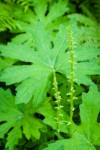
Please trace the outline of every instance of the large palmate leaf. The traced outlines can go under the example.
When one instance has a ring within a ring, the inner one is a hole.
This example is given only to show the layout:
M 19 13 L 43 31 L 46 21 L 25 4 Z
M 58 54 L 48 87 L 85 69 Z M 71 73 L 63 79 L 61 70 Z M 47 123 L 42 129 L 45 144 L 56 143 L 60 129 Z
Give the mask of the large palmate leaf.
M 15 17 L 24 21 L 25 22 L 29 23 L 34 25 L 37 21 L 38 20 L 39 20 L 45 24 L 47 27 L 47 25 L 55 20 L 61 16 L 66 12 L 68 11 L 68 0 L 67 2 L 64 0 L 60 0 L 57 2 L 53 2 L 53 3 L 47 0 L 44 0 L 41 4 L 41 0 L 34 0 L 33 5 L 35 5 L 31 7 L 34 7 L 34 11 L 33 11 L 30 9 L 29 8 L 26 14 L 21 7 L 14 8 L 15 10 L 14 15 L 13 13 L 14 17 Z M 25 17 L 20 17 L 23 15 Z M 56 13 L 53 12 L 56 11 Z M 28 26 L 27 27 L 28 29 Z
M 30 29 L 33 29 L 35 25 L 36 25 L 38 21 L 40 21 L 47 27 L 51 30 L 55 29 L 53 25 L 55 21 L 57 19 L 59 19 L 59 17 L 63 18 L 63 16 L 67 11 L 68 13 L 68 1 L 64 0 L 61 0 L 54 2 L 46 0 L 42 1 L 42 3 L 41 4 L 41 0 L 35 0 L 33 1 L 32 2 L 32 6 L 31 4 L 32 9 L 28 9 L 26 13 L 23 11 L 23 7 L 20 5 L 19 4 L 17 8 L 16 6 L 17 4 L 14 5 L 13 15 L 16 20 L 20 26 L 20 31 L 25 33 L 23 33 L 18 35 L 13 38 L 12 41 L 15 43 L 21 43 L 27 45 L 32 46 L 34 43 L 33 39 L 32 34 L 30 31 Z M 60 21 L 59 23 L 58 27 L 60 25 Z M 52 25 L 50 25 L 51 23 Z M 24 3 L 25 5 L 25 2 Z M 57 13 L 54 13 L 55 12 Z
M 32 107 L 32 104 L 30 103 L 24 106 L 24 107 L 20 105 L 21 106 L 15 105 L 15 101 L 14 98 L 9 90 L 4 91 L 3 89 L 0 89 L 0 138 L 3 138 L 6 133 L 8 135 L 7 140 L 6 147 L 9 147 L 9 150 L 13 150 L 15 145 L 17 145 L 20 138 L 22 138 L 22 134 L 24 133 L 27 139 L 31 139 L 29 138 L 34 137 L 37 139 L 41 138 L 40 137 L 40 134 L 39 129 L 43 127 L 43 125 L 39 120 L 34 117 L 34 111 Z M 23 127 L 23 131 L 22 129 Z
M 56 35 L 55 40 L 54 38 L 51 33 L 51 32 L 46 30 L 44 26 L 40 21 L 34 28 L 34 31 L 32 31 L 34 41 L 34 48 L 29 48 L 28 46 L 20 45 L 16 45 L 11 42 L 7 46 L 1 45 L 0 47 L 1 55 L 7 57 L 8 57 L 19 60 L 25 62 L 31 63 L 32 64 L 14 66 L 10 68 L 5 69 L 3 73 L 1 73 L 0 80 L 5 82 L 8 84 L 18 83 L 22 82 L 21 83 L 17 88 L 16 103 L 27 103 L 32 97 L 34 94 L 34 99 L 35 105 L 39 105 L 42 101 L 46 95 L 46 93 L 49 87 L 50 78 L 54 71 L 57 72 L 64 74 L 67 78 L 70 74 L 70 67 L 69 60 L 70 58 L 68 53 L 66 53 L 66 52 L 68 48 L 67 31 L 65 26 L 60 26 L 59 31 Z M 79 47 L 75 49 L 75 51 L 77 57 L 75 61 L 77 62 L 75 72 L 77 80 L 77 83 L 81 84 L 82 83 L 88 85 L 92 84 L 92 82 L 89 76 L 90 75 L 100 74 L 99 67 L 100 66 L 96 63 L 95 58 L 99 53 L 98 49 L 86 47 L 85 48 L 81 47 Z M 30 95 L 24 94 L 26 90 L 29 94 Z M 90 56 L 89 53 L 93 53 Z M 81 56 L 81 61 L 80 59 Z M 38 91 L 40 90 L 41 92 Z
M 34 99 L 36 97 L 35 101 L 39 103 L 38 104 L 40 103 L 38 99 L 36 98 L 44 99 L 43 95 L 47 94 L 46 93 L 47 88 L 49 79 L 49 77 L 53 71 L 54 69 L 54 63 L 52 63 L 51 56 L 51 48 L 50 41 L 51 43 L 50 33 L 46 32 L 42 24 L 38 24 L 35 28 L 35 32 L 33 32 L 33 35 L 36 40 L 35 41 L 35 45 L 36 43 L 35 49 L 37 49 L 37 51 L 34 50 L 34 49 L 21 45 L 14 45 L 13 43 L 9 43 L 8 46 L 1 46 L 1 55 L 8 57 L 17 59 L 19 60 L 34 63 L 31 65 L 29 65 L 15 66 L 4 71 L 4 76 L 1 77 L 1 81 L 3 81 L 5 80 L 7 84 L 11 84 L 23 81 L 25 80 L 25 82 L 22 82 L 17 89 L 18 93 L 16 97 L 16 103 L 23 103 L 21 102 L 27 103 L 33 95 L 31 94 L 37 93 L 38 97 L 34 95 Z M 27 94 L 23 94 L 25 91 L 29 91 L 29 95 L 27 97 Z M 65 40 L 65 36 L 63 40 L 62 38 L 62 47 Z M 34 91 L 38 91 L 39 90 L 40 90 L 39 94 L 36 92 Z M 32 82 L 31 81 L 29 86 L 29 81 L 29 80 L 33 81 Z M 42 89 L 44 90 L 42 93 Z M 31 91 L 28 90 L 32 89 L 31 90 Z M 28 86 L 23 86 L 26 85 Z M 41 31 L 42 29 L 42 33 Z M 38 95 L 40 94 L 40 96 Z M 26 95 L 26 97 L 24 96 Z M 29 79 L 30 78 L 32 79 Z
M 42 5 L 38 5 L 40 4 L 40 0 L 35 0 L 34 3 L 35 7 L 35 11 L 38 19 L 45 23 L 47 25 L 56 19 L 61 16 L 67 11 L 68 11 L 68 5 L 67 7 L 68 2 L 60 0 L 57 2 L 56 2 L 50 6 L 49 7 L 48 13 L 46 14 L 47 9 L 48 5 L 49 5 L 51 4 L 47 3 L 47 0 L 42 3 Z M 56 11 L 56 13 L 53 12 Z
M 14 11 L 13 15 L 16 19 L 20 25 L 20 31 L 25 33 L 17 34 L 13 39 L 12 37 L 12 41 L 17 44 L 18 43 L 25 44 L 23 45 L 28 45 L 32 47 L 34 44 L 34 42 L 32 34 L 30 31 L 30 29 L 32 30 L 39 20 L 40 21 L 48 28 L 48 29 L 54 31 L 52 30 L 58 29 L 62 19 L 64 18 L 64 14 L 69 11 L 68 1 L 64 0 L 55 1 L 51 1 L 45 0 L 41 3 L 41 0 L 34 0 L 32 7 L 33 7 L 33 12 L 32 9 L 28 9 L 27 13 L 25 13 L 21 7 L 14 7 Z M 56 23 L 56 22 L 57 18 L 59 21 L 59 17 L 60 19 L 59 23 Z M 55 24 L 56 24 L 56 29 L 55 27 L 54 23 Z M 65 20 L 65 25 L 66 23 L 66 18 Z M 57 13 L 54 13 L 55 12 Z

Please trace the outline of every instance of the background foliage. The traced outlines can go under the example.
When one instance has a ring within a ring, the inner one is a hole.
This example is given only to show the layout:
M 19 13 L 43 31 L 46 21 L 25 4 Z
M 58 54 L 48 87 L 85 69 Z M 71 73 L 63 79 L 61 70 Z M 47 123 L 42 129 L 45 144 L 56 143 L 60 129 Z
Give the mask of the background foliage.
M 36 150 L 52 150 L 50 149 L 59 150 L 90 150 L 100 150 L 100 0 L 51 0 L 1 0 L 0 3 L 0 75 L 0 149 L 5 150 L 27 150 L 31 149 Z

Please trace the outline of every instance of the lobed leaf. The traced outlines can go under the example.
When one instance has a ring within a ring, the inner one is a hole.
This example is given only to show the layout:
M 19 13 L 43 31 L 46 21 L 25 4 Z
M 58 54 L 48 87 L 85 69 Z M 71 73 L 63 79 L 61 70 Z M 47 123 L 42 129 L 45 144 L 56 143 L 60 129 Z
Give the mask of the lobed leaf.
M 80 107 L 81 124 L 81 129 L 82 131 L 89 141 L 95 145 L 99 145 L 100 147 L 100 133 L 99 135 L 100 129 L 100 123 L 97 122 L 98 114 L 99 116 L 100 107 L 99 103 L 100 99 L 100 93 L 95 85 L 93 85 L 92 87 L 91 85 L 89 92 L 87 93 L 83 93 L 82 97 L 83 101 L 83 102 Z
M 30 99 L 34 96 L 33 101 L 37 102 L 34 100 L 38 98 L 38 105 L 40 103 L 42 95 L 46 95 L 46 89 L 48 82 L 49 84 L 50 78 L 49 78 L 53 73 L 53 71 L 55 71 L 65 75 L 67 78 L 70 74 L 70 66 L 69 61 L 70 57 L 68 53 L 66 52 L 70 51 L 68 49 L 69 45 L 67 39 L 68 38 L 66 26 L 63 26 L 63 25 L 59 27 L 59 30 L 54 39 L 50 31 L 46 30 L 44 24 L 40 22 L 39 21 L 32 31 L 33 36 L 34 40 L 34 48 L 29 48 L 28 46 L 22 45 L 17 45 L 11 42 L 6 46 L 0 46 L 1 55 L 4 56 L 12 58 L 22 60 L 20 61 L 32 62 L 32 64 L 26 65 L 19 65 L 8 68 L 3 71 L 0 76 L 0 81 L 6 82 L 6 84 L 11 84 L 18 83 L 22 82 L 17 89 L 16 102 L 17 103 L 28 103 Z M 75 59 L 75 60 L 77 64 L 75 66 L 76 70 L 75 71 L 75 79 L 77 79 L 76 83 L 81 84 L 89 85 L 93 84 L 91 80 L 90 75 L 93 75 L 100 74 L 99 68 L 99 64 L 95 61 L 95 58 L 99 53 L 98 49 L 93 48 L 86 47 L 84 48 L 79 47 L 75 49 L 75 55 L 79 56 Z M 29 91 L 29 95 L 27 97 L 27 94 L 23 94 L 30 86 L 31 90 Z M 29 79 L 34 81 L 34 87 L 33 89 L 33 83 L 28 84 L 27 82 Z M 37 90 L 37 95 L 38 96 L 34 95 L 35 91 L 36 88 Z M 35 80 L 40 80 L 37 84 Z M 42 92 L 39 91 L 39 89 L 42 89 Z M 44 79 L 46 82 L 42 83 Z M 87 48 L 90 50 L 88 51 L 87 52 Z M 83 54 L 83 59 L 82 57 Z M 27 83 L 27 88 L 26 86 Z M 43 84 L 43 89 L 42 87 Z
M 0 138 L 4 138 L 4 137 L 7 133 L 7 140 L 6 147 L 10 149 L 11 150 L 13 150 L 15 146 L 16 145 L 18 144 L 18 140 L 23 137 L 22 136 L 23 132 L 28 140 L 29 139 L 32 137 L 39 139 L 40 137 L 40 133 L 39 129 L 42 128 L 43 128 L 43 126 L 42 122 L 38 119 L 34 117 L 34 111 L 31 103 L 28 104 L 23 106 L 24 105 L 16 105 L 15 102 L 14 97 L 12 95 L 10 90 L 3 91 L 5 90 L 1 89 L 0 90 Z
M 96 150 L 94 146 L 89 142 L 85 136 L 80 134 L 76 132 L 75 132 L 72 138 L 63 140 L 59 140 L 54 143 L 50 144 L 48 144 L 50 145 L 46 148 L 42 150 L 52 150 L 50 149 L 56 150 L 60 150 L 60 148 L 63 150 L 70 150 L 68 149 L 72 150 L 74 149 L 75 150 L 81 150 L 79 149 L 83 150 L 87 150 L 91 149 L 92 150 Z

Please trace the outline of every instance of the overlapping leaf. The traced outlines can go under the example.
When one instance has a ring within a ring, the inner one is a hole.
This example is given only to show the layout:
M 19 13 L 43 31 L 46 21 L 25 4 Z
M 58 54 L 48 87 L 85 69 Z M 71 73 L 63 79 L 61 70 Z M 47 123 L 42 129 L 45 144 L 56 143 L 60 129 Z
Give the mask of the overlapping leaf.
M 91 149 L 92 150 L 96 150 L 96 148 L 89 142 L 85 136 L 80 134 L 76 132 L 75 132 L 72 138 L 71 139 L 61 140 L 58 141 L 54 143 L 49 145 L 47 148 L 43 149 L 44 150 L 52 150 L 50 149 L 57 150 L 70 150 L 68 149 L 73 150 L 73 149 L 76 150 L 81 150 L 79 149 L 83 150 L 87 150 Z
M 48 88 L 50 77 L 55 69 L 56 72 L 64 73 L 66 77 L 70 74 L 69 56 L 66 52 L 68 48 L 67 31 L 65 26 L 60 26 L 59 31 L 56 36 L 55 39 L 53 38 L 51 32 L 46 30 L 44 26 L 40 21 L 34 28 L 34 32 L 32 30 L 33 38 L 35 41 L 34 48 L 29 48 L 28 46 L 20 45 L 16 45 L 12 43 L 10 43 L 6 46 L 2 45 L 0 47 L 1 55 L 7 57 L 8 57 L 19 60 L 25 62 L 30 62 L 33 64 L 27 65 L 20 65 L 14 66 L 10 68 L 5 69 L 3 73 L 1 73 L 0 80 L 5 82 L 8 84 L 18 83 L 22 82 L 17 89 L 16 103 L 27 103 L 32 97 L 34 94 L 34 99 L 36 105 L 39 105 L 46 95 Z M 100 74 L 99 67 L 94 58 L 99 54 L 99 50 L 98 49 L 86 47 L 84 48 L 80 47 L 75 49 L 75 52 L 77 56 L 76 63 L 77 61 L 75 73 L 77 79 L 77 83 L 82 83 L 87 85 L 92 84 L 91 80 L 88 75 L 91 75 Z M 29 91 L 29 95 L 23 93 L 26 91 Z M 39 91 L 40 88 L 42 92 L 35 92 L 38 91 Z M 29 80 L 32 80 L 29 85 Z M 87 51 L 87 48 L 88 48 L 89 51 Z M 88 54 L 93 53 L 90 55 Z M 39 83 L 36 82 L 39 81 Z M 35 96 L 36 93 L 37 96 Z M 44 83 L 42 82 L 45 81 Z
M 80 110 L 81 124 L 80 126 L 77 126 L 76 130 L 70 139 L 62 140 L 60 140 L 52 144 L 51 144 L 46 148 L 43 150 L 49 150 L 53 149 L 55 150 L 59 150 L 60 148 L 64 150 L 70 149 L 71 150 L 78 150 L 82 149 L 83 150 L 87 150 L 91 149 L 92 150 L 96 150 L 95 146 L 93 145 L 100 146 L 100 123 L 97 122 L 97 118 L 99 114 L 100 108 L 99 102 L 100 98 L 100 93 L 95 85 L 92 85 L 88 93 L 83 93 L 83 94 L 82 98 L 83 102 L 80 106 Z
M 28 9 L 26 13 L 23 11 L 23 7 L 18 5 L 18 7 L 16 7 L 17 4 L 13 6 L 15 6 L 13 12 L 14 12 L 13 15 L 16 19 L 18 23 L 19 25 L 20 23 L 20 28 L 19 28 L 21 32 L 25 32 L 23 33 L 18 35 L 13 38 L 12 41 L 16 43 L 21 43 L 27 45 L 32 46 L 34 43 L 30 29 L 33 29 L 35 25 L 36 25 L 38 21 L 40 21 L 47 27 L 51 30 L 53 30 L 54 26 L 53 25 L 55 21 L 57 19 L 59 19 L 59 17 L 63 18 L 63 13 L 64 15 L 67 11 L 68 13 L 68 1 L 62 0 L 56 1 L 58 2 L 54 2 L 46 0 L 44 0 L 41 4 L 41 0 L 35 0 L 33 1 L 32 2 L 32 6 L 34 11 L 33 11 L 30 9 Z M 55 11 L 56 13 L 53 12 Z M 58 27 L 60 24 L 59 22 L 59 24 Z M 51 23 L 52 25 L 50 25 Z M 25 2 L 24 3 L 25 5 Z
M 3 138 L 5 134 L 8 134 L 7 140 L 6 147 L 9 147 L 9 150 L 13 150 L 15 145 L 17 145 L 20 138 L 22 138 L 22 133 L 24 133 L 27 139 L 30 139 L 32 136 L 38 139 L 40 138 L 40 134 L 39 129 L 43 127 L 43 124 L 37 119 L 32 115 L 34 115 L 34 111 L 31 103 L 27 104 L 25 107 L 21 106 L 15 105 L 15 101 L 14 98 L 9 90 L 4 91 L 3 89 L 0 89 L 0 138 Z M 21 127 L 23 127 L 23 132 L 21 128 Z
M 36 51 L 28 47 L 26 47 L 22 45 L 18 45 L 18 46 L 11 43 L 6 47 L 7 46 L 1 46 L 1 55 L 12 58 L 17 59 L 23 61 L 29 62 L 33 62 L 33 64 L 32 65 L 14 66 L 11 68 L 5 70 L 4 72 L 5 72 L 3 76 L 1 76 L 1 81 L 5 81 L 7 84 L 11 84 L 19 82 L 26 80 L 25 83 L 26 84 L 28 85 L 29 78 L 32 78 L 30 79 L 34 81 L 32 82 L 30 83 L 30 87 L 33 93 L 33 94 L 37 92 L 34 91 L 35 90 L 37 85 L 36 80 L 40 80 L 38 84 L 38 89 L 36 90 L 43 88 L 46 89 L 47 85 L 48 85 L 49 77 L 55 68 L 54 69 L 55 62 L 52 61 L 51 58 L 52 57 L 50 41 L 51 40 L 50 35 L 49 33 L 45 31 L 42 24 L 39 24 L 35 29 L 35 33 L 34 31 L 33 35 L 36 40 L 35 39 L 36 46 L 34 47 L 38 50 Z M 25 94 L 23 94 L 23 91 L 28 90 L 29 90 L 29 86 L 25 87 L 23 82 L 20 87 L 21 88 L 17 88 L 18 92 L 19 97 L 17 103 L 23 102 L 26 103 L 26 101 L 28 102 L 32 96 L 32 95 L 30 92 L 31 96 L 27 99 L 26 97 L 25 99 Z M 65 41 L 65 35 L 61 42 L 62 44 L 59 49 L 60 52 L 62 46 Z M 42 88 L 43 81 L 45 81 L 47 82 L 44 82 L 44 85 Z M 20 93 L 22 93 L 22 96 L 19 94 Z M 41 96 L 43 100 L 43 95 Z M 44 91 L 44 95 L 46 94 Z M 37 99 L 34 101 L 38 101 Z M 42 29 L 42 33 L 41 31 Z M 56 57 L 58 57 L 57 55 Z M 22 99 L 20 98 L 22 97 Z M 33 83 L 34 82 L 34 85 Z M 21 90 L 18 90 L 19 89 Z
M 43 122 L 51 127 L 55 130 L 57 130 L 58 126 L 57 128 L 57 122 L 55 118 L 57 117 L 57 111 L 51 106 L 50 99 L 46 99 L 44 103 L 43 103 L 38 107 L 37 112 L 41 114 L 45 117 L 43 121 Z M 59 124 L 59 128 L 61 132 L 68 133 L 68 129 L 66 125 L 69 121 L 69 117 L 67 113 L 65 113 L 62 109 L 61 111 L 61 115 L 62 113 L 63 117 L 61 117 L 61 124 Z
M 23 40 L 22 41 L 22 37 L 20 42 L 23 43 L 23 42 L 32 44 L 31 38 L 32 38 L 31 34 L 28 31 L 29 28 L 33 28 L 34 24 L 36 24 L 37 20 L 40 20 L 46 24 L 50 23 L 51 22 L 60 16 L 61 16 L 68 10 L 67 3 L 64 1 L 60 1 L 51 6 L 51 1 L 50 3 L 50 7 L 49 7 L 48 6 L 49 2 L 46 0 L 42 2 L 42 4 L 40 0 L 36 0 L 38 1 L 30 1 L 29 3 L 31 3 L 31 7 L 34 7 L 34 11 L 32 11 L 29 7 L 30 4 L 27 3 L 29 2 L 15 1 L 10 1 L 5 4 L 6 3 L 1 2 L 0 4 L 1 10 L 0 15 L 1 13 L 0 22 L 0 30 L 3 31 L 7 29 L 14 30 L 16 30 L 18 33 L 18 30 L 26 32 L 24 33 L 26 34 L 21 34 L 25 36 L 23 36 Z M 14 41 L 17 41 L 21 35 L 17 35 Z M 23 10 L 23 6 L 27 9 L 27 13 Z M 47 17 L 46 14 L 46 13 L 48 9 L 49 8 L 49 13 Z M 57 13 L 53 13 L 54 9 L 55 10 L 55 8 Z M 52 17 L 52 14 L 56 14 L 54 15 Z M 41 5 L 39 4 L 41 3 Z
M 45 24 L 46 25 L 47 25 L 61 16 L 66 12 L 68 11 L 68 2 L 67 2 L 64 0 L 60 0 L 57 2 L 53 2 L 53 3 L 47 0 L 44 0 L 41 4 L 41 1 L 39 0 L 34 0 L 33 4 L 34 6 L 34 11 L 33 11 L 30 9 L 28 9 L 27 13 L 23 13 L 22 9 L 21 8 L 19 9 L 20 8 L 15 8 L 14 16 L 20 19 L 21 19 L 20 17 L 20 15 L 19 14 L 24 14 L 22 15 L 24 15 L 24 19 L 23 17 L 22 20 L 26 21 L 24 22 L 29 22 L 33 24 L 34 25 L 37 21 L 38 20 L 39 20 Z M 16 13 L 16 9 L 19 13 L 18 15 L 18 13 Z M 56 11 L 56 13 L 53 12 Z M 26 19 L 27 17 L 27 21 Z
M 1 124 L 0 125 L 0 138 L 3 138 L 6 133 L 13 127 L 12 131 L 8 135 L 9 142 L 7 142 L 7 144 L 10 148 L 11 150 L 12 148 L 13 147 L 18 143 L 18 139 L 22 137 L 22 134 L 20 128 L 20 121 L 23 116 L 21 112 L 17 109 L 17 107 L 14 103 L 14 99 L 9 90 L 8 90 L 5 92 L 4 90 L 0 89 L 0 122 L 5 122 Z M 13 135 L 15 137 L 11 138 L 10 138 L 14 132 L 17 132 L 17 136 L 15 133 L 15 136 Z M 15 141 L 12 140 L 14 139 Z M 11 145 L 8 144 L 10 143 Z M 17 126 L 17 130 L 16 128 Z

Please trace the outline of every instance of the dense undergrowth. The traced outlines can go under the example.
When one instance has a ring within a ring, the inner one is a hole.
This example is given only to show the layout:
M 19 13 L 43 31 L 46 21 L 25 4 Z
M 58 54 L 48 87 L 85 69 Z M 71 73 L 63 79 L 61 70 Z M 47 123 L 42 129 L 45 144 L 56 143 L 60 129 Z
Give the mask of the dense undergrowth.
M 98 0 L 25 0 L 1 0 L 0 3 L 0 150 L 76 150 L 100 150 L 100 1 Z

